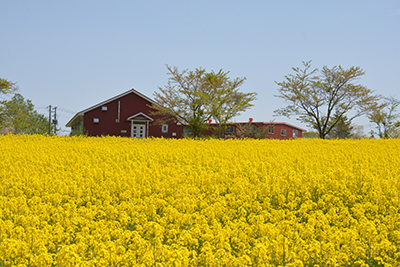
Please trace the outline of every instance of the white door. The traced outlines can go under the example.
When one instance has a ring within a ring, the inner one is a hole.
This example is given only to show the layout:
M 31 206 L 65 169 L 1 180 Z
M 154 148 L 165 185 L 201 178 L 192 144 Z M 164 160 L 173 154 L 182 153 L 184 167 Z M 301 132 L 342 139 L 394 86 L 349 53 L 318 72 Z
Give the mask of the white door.
M 143 124 L 132 123 L 131 130 L 131 136 L 137 138 L 145 138 L 146 136 L 146 126 L 147 125 Z

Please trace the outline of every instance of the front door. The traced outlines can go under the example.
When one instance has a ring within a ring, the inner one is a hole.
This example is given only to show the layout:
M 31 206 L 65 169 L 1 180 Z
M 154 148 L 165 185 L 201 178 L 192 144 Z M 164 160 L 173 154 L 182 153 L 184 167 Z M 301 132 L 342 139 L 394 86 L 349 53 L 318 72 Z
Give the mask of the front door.
M 131 135 L 132 137 L 141 138 L 145 138 L 146 136 L 146 124 L 136 123 L 132 123 L 131 130 L 132 128 Z

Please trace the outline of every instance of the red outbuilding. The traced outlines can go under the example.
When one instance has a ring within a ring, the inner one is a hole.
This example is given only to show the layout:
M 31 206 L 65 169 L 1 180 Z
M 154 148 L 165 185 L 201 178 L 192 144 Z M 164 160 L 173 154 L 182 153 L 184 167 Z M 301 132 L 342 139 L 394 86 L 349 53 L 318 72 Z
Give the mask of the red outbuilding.
M 90 107 L 79 112 L 66 124 L 66 127 L 71 127 L 71 133 L 82 133 L 91 136 L 119 136 L 140 138 L 151 137 L 180 138 L 185 134 L 190 135 L 185 126 L 181 125 L 174 121 L 170 121 L 161 125 L 155 122 L 161 118 L 151 114 L 153 110 L 151 104 L 157 105 L 153 100 L 133 89 L 123 93 Z M 302 133 L 307 130 L 285 122 L 253 122 L 251 118 L 249 122 L 230 123 L 226 129 L 224 135 L 225 139 L 235 137 L 240 129 L 243 131 L 243 127 L 247 127 L 250 132 L 258 133 L 263 132 L 263 138 L 285 139 L 302 138 Z M 203 134 L 211 136 L 216 133 L 212 130 L 218 125 L 210 121 L 208 130 Z
M 223 134 L 223 138 L 235 138 L 250 137 L 254 137 L 262 139 L 279 139 L 281 140 L 297 138 L 303 138 L 303 132 L 306 132 L 306 130 L 302 128 L 286 122 L 265 121 L 255 122 L 251 119 L 247 122 L 237 122 L 228 124 Z M 210 119 L 208 130 L 203 135 L 208 136 L 216 135 L 218 124 L 214 123 L 213 124 Z M 183 133 L 189 134 L 185 128 Z

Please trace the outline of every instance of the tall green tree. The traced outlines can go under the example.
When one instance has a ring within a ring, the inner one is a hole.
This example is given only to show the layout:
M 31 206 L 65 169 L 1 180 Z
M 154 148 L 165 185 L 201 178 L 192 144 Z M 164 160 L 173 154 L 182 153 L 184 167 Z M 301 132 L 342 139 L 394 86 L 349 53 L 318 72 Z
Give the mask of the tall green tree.
M 293 115 L 299 116 L 298 120 L 317 130 L 319 137 L 324 139 L 342 118 L 346 115 L 350 122 L 355 118 L 366 114 L 370 111 L 372 106 L 380 99 L 380 95 L 374 95 L 373 91 L 362 85 L 355 82 L 366 73 L 359 67 L 352 67 L 346 70 L 340 66 L 335 66 L 331 68 L 324 66 L 320 71 L 317 69 L 311 69 L 311 61 L 303 62 L 303 68 L 293 68 L 294 74 L 286 75 L 284 81 L 277 82 L 279 94 L 275 95 L 290 103 L 286 107 L 276 110 L 274 114 L 289 117 Z M 335 113 L 337 118 L 333 118 Z
M 256 93 L 245 93 L 239 92 L 239 88 L 245 80 L 245 78 L 237 78 L 232 80 L 228 76 L 229 72 L 225 72 L 221 70 L 218 72 L 208 72 L 204 69 L 198 68 L 192 71 L 186 70 L 180 72 L 177 67 L 171 67 L 167 65 L 169 77 L 167 85 L 163 88 L 159 86 L 159 92 L 155 92 L 154 94 L 157 105 L 152 105 L 153 110 L 152 114 L 165 119 L 174 120 L 182 124 L 187 126 L 188 130 L 196 137 L 201 136 L 203 132 L 208 129 L 208 120 L 213 119 L 219 124 L 218 133 L 225 129 L 227 122 L 247 109 L 252 106 L 251 101 L 255 100 Z M 164 119 L 159 119 L 160 122 Z
M 1 107 L 0 112 L 0 129 L 7 132 L 15 134 L 46 134 L 48 129 L 48 121 L 44 115 L 39 113 L 35 110 L 31 100 L 25 100 L 22 95 L 17 93 L 9 100 L 1 101 L 0 103 Z
M 374 123 L 376 127 L 378 132 L 376 133 L 380 138 L 399 138 L 400 120 L 399 121 L 400 115 L 397 111 L 399 104 L 400 106 L 400 101 L 392 97 L 387 97 L 383 99 L 383 103 L 377 104 L 371 111 L 368 115 L 370 122 Z M 375 134 L 373 130 L 371 134 Z

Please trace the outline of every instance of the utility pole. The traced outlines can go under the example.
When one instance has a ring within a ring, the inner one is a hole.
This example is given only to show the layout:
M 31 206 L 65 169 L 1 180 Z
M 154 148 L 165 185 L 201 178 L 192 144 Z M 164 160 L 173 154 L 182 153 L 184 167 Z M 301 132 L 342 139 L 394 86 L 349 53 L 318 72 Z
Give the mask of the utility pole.
M 51 105 L 49 105 L 49 126 L 48 133 L 50 137 L 51 135 L 51 111 L 52 113 Z
M 54 133 L 56 134 L 57 128 L 57 118 L 56 113 L 57 107 L 54 107 L 54 116 L 53 123 L 55 127 L 54 129 Z

